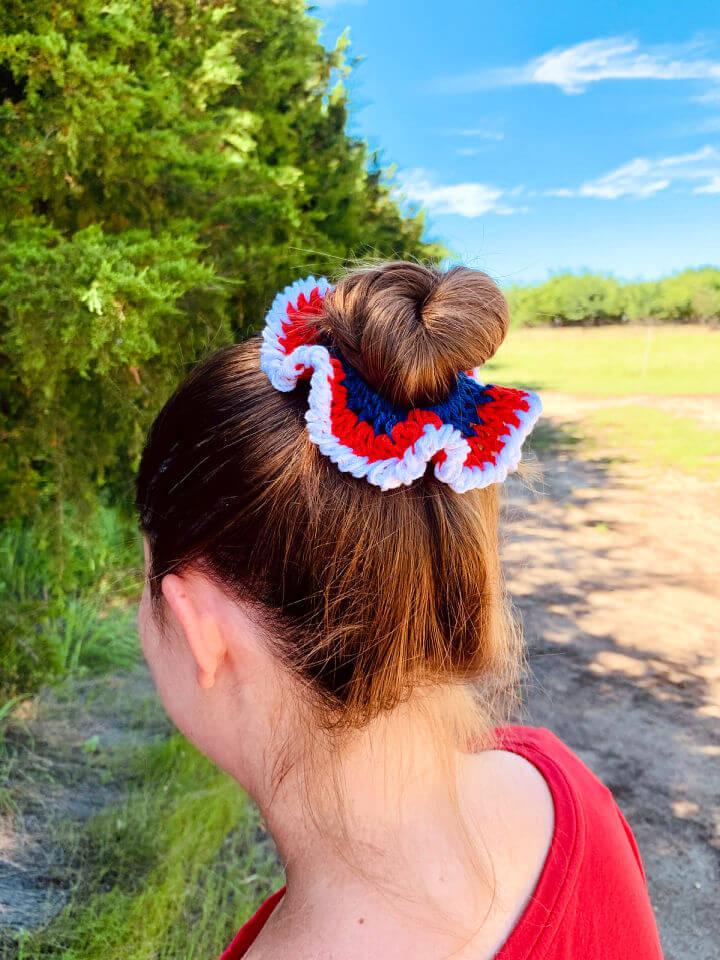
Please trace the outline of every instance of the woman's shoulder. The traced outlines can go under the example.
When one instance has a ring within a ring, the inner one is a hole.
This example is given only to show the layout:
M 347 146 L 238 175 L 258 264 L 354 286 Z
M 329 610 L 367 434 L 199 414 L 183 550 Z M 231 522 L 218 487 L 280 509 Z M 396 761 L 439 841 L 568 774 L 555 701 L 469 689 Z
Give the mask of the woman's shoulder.
M 495 734 L 499 742 L 503 744 L 503 749 L 524 748 L 559 757 L 579 759 L 576 753 L 556 734 L 547 727 L 517 724 L 507 724 L 495 728 Z
M 567 781 L 569 786 L 591 794 L 602 800 L 614 802 L 611 791 L 594 771 L 567 743 L 546 727 L 518 725 L 508 725 L 496 728 L 495 732 L 499 748 L 521 755 L 538 766 L 546 777 L 554 780 L 561 775 Z
M 508 725 L 495 729 L 499 748 L 520 755 L 534 765 L 546 780 L 553 796 L 557 819 L 572 823 L 579 842 L 591 841 L 608 844 L 615 838 L 623 846 L 630 842 L 631 850 L 644 879 L 644 870 L 635 841 L 610 789 L 588 763 L 563 740 L 546 727 Z M 609 832 L 597 833 L 598 829 Z
M 576 805 L 580 803 L 586 813 L 594 809 L 599 813 L 611 811 L 614 815 L 618 808 L 611 791 L 595 772 L 567 743 L 546 727 L 523 726 L 518 724 L 499 727 L 495 731 L 499 748 L 520 755 L 538 768 L 547 781 L 552 791 L 556 806 L 564 801 L 571 801 Z
M 547 728 L 512 725 L 495 729 L 499 748 L 520 755 L 537 767 L 548 783 L 553 798 L 556 828 L 550 852 L 527 913 L 499 958 L 524 956 L 531 939 L 537 936 L 538 924 L 544 926 L 543 937 L 568 950 L 563 956 L 585 956 L 658 958 L 662 955 L 643 865 L 635 838 L 611 791 L 591 768 L 568 744 Z M 597 945 L 597 952 L 583 952 L 582 944 Z
M 548 787 L 554 812 L 552 836 L 539 875 L 524 912 L 496 956 L 498 960 L 517 960 L 541 952 L 546 958 L 568 956 L 607 960 L 662 960 L 662 954 L 640 855 L 634 836 L 611 792 L 587 764 L 558 736 L 545 727 L 510 725 L 497 728 L 495 749 L 517 755 L 536 768 Z M 266 899 L 242 928 L 219 960 L 237 960 L 244 955 L 284 893 L 284 886 Z M 514 780 L 529 801 L 525 806 L 537 812 L 541 792 L 526 769 L 512 767 L 495 752 L 498 793 L 502 794 L 503 783 Z
M 253 915 L 243 924 L 234 937 L 217 960 L 240 960 L 254 942 L 263 926 L 285 892 L 285 884 L 264 900 Z

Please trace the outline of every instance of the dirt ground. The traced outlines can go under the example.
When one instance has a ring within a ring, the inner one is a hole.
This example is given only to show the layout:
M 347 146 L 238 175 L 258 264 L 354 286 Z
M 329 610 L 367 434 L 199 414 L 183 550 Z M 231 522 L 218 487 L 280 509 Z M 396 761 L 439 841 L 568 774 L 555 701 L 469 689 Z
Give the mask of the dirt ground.
M 720 955 L 720 635 L 720 488 L 677 473 L 652 476 L 626 464 L 608 466 L 599 450 L 592 460 L 580 459 L 573 447 L 542 459 L 543 475 L 534 494 L 515 481 L 508 489 L 505 554 L 511 594 L 522 613 L 532 669 L 525 722 L 548 726 L 574 748 L 612 790 L 637 835 L 668 960 L 716 960 Z M 544 407 L 555 428 L 572 432 L 573 422 L 591 402 L 579 407 L 573 398 L 545 395 Z M 720 422 L 720 401 L 703 404 L 703 419 Z
M 121 800 L 125 784 L 118 780 L 124 757 L 138 747 L 170 733 L 170 726 L 155 691 L 145 664 L 136 669 L 111 676 L 67 682 L 25 702 L 15 711 L 6 730 L 4 768 L 0 768 L 0 787 L 6 787 L 12 802 L 0 806 L 0 959 L 19 957 L 12 931 L 38 928 L 64 907 L 75 879 L 72 836 L 66 828 L 79 827 L 103 807 Z
M 609 464 L 598 449 L 588 460 L 573 445 L 562 445 L 541 456 L 542 475 L 532 489 L 514 479 L 506 487 L 504 551 L 511 593 L 523 617 L 532 671 L 523 721 L 548 726 L 572 746 L 611 788 L 636 833 L 648 876 L 667 960 L 717 960 L 720 952 L 720 641 L 718 630 L 720 567 L 720 488 L 676 473 L 652 476 L 626 464 Z M 0 816 L 0 946 L 3 929 L 35 925 L 60 908 L 66 897 L 59 855 L 46 842 L 48 821 L 60 817 L 79 823 L 117 796 L 117 787 L 104 775 L 103 754 L 86 749 L 96 735 L 104 748 L 130 746 L 165 728 L 146 672 L 82 683 L 59 695 L 51 692 L 31 702 L 12 733 L 16 757 L 8 775 L 18 809 Z M 561 439 L 592 402 L 545 394 L 546 420 Z M 720 402 L 706 401 L 698 407 L 697 416 L 714 425 L 720 422 Z

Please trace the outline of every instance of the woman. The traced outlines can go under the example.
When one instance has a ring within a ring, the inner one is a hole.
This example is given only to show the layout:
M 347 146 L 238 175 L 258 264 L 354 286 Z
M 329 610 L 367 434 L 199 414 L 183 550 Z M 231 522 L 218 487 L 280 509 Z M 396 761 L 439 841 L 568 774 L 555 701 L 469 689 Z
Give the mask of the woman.
M 181 731 L 253 796 L 276 843 L 287 882 L 262 905 L 223 953 L 225 960 L 413 958 L 648 960 L 662 956 L 641 862 L 632 833 L 607 788 L 549 730 L 506 725 L 522 666 L 521 645 L 508 610 L 498 554 L 498 486 L 520 460 L 520 448 L 541 410 L 533 392 L 483 385 L 480 368 L 496 351 L 507 331 L 509 311 L 500 290 L 481 272 L 394 262 L 349 271 L 335 286 L 310 278 L 277 295 L 261 335 L 219 351 L 195 368 L 158 415 L 149 435 L 138 476 L 137 503 L 145 544 L 147 580 L 139 617 L 143 648 L 165 708 Z

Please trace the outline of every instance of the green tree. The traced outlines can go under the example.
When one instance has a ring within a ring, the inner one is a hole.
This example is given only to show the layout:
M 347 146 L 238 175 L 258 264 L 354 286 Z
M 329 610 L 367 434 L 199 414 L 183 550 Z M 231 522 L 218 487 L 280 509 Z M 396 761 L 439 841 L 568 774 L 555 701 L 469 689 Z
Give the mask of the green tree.
M 720 269 L 709 267 L 684 271 L 658 281 L 621 283 L 610 277 L 591 274 L 560 274 L 537 286 L 514 286 L 508 292 L 513 323 L 520 326 L 611 323 L 626 321 L 634 322 L 677 323 L 687 322 L 706 323 L 720 321 Z
M 7 518 L 59 506 L 67 498 L 92 504 L 101 490 L 113 501 L 129 506 L 130 482 L 148 420 L 186 367 L 205 352 L 255 329 L 274 291 L 300 274 L 331 271 L 351 258 L 366 255 L 425 256 L 433 251 L 422 242 L 422 217 L 403 218 L 392 198 L 389 183 L 363 143 L 345 133 L 348 107 L 343 81 L 349 69 L 344 36 L 330 52 L 318 41 L 319 23 L 306 14 L 303 0 L 66 0 L 7 0 L 0 11 L 0 324 L 0 514 Z
M 552 277 L 546 282 L 536 287 L 515 287 L 508 292 L 514 322 L 519 325 L 556 324 L 561 325 L 618 322 L 623 316 L 623 302 L 620 285 L 612 278 L 586 273 L 582 274 L 559 274 Z
M 625 306 L 625 312 L 629 321 L 634 322 L 647 322 L 656 321 L 662 318 L 664 313 L 663 292 L 664 284 L 661 280 L 656 282 L 648 282 L 630 283 L 624 286 L 623 291 Z
M 720 319 L 720 270 L 712 268 L 698 268 L 684 271 L 663 281 L 662 288 L 661 319 L 666 321 L 683 322 L 706 322 Z

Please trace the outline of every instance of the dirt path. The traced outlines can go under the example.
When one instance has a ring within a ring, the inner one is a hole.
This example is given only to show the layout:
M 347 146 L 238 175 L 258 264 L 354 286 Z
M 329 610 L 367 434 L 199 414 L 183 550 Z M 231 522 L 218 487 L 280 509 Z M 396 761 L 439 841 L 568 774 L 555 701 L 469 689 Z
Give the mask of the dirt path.
M 607 469 L 602 460 L 582 460 L 574 453 L 543 457 L 544 476 L 539 497 L 514 482 L 508 489 L 505 555 L 511 592 L 523 615 L 533 671 L 526 720 L 551 727 L 575 749 L 610 786 L 636 832 L 643 856 L 668 960 L 716 960 L 720 952 L 720 634 L 718 630 L 720 567 L 720 494 L 717 489 L 677 473 L 655 478 L 626 466 Z M 556 427 L 570 424 L 577 408 L 561 397 L 549 397 L 545 406 Z
M 148 670 L 144 666 L 118 675 L 65 683 L 19 705 L 6 728 L 0 766 L 0 783 L 8 800 L 0 806 L 0 957 L 17 957 L 13 930 L 38 928 L 65 906 L 75 879 L 72 852 L 62 838 L 73 828 L 79 828 L 101 808 L 121 799 L 124 791 L 123 762 L 139 746 L 169 733 L 170 726 L 158 700 Z
M 720 647 L 718 628 L 720 568 L 720 489 L 677 474 L 654 478 L 626 465 L 608 468 L 597 450 L 595 460 L 583 459 L 575 448 L 543 456 L 543 477 L 536 495 L 515 480 L 507 485 L 505 554 L 511 591 L 523 616 L 533 672 L 524 721 L 552 727 L 612 788 L 639 840 L 668 960 L 716 960 L 720 952 Z M 118 785 L 108 778 L 106 761 L 167 728 L 145 670 L 70 686 L 34 700 L 12 726 L 9 782 L 17 810 L 0 809 L 0 947 L 4 929 L 36 925 L 61 907 L 66 898 L 61 852 L 47 846 L 48 823 L 60 817 L 78 823 L 118 795 Z M 545 395 L 547 418 L 560 432 L 593 403 Z M 704 406 L 703 417 L 714 421 L 720 408 Z M 100 750 L 87 749 L 97 736 Z

